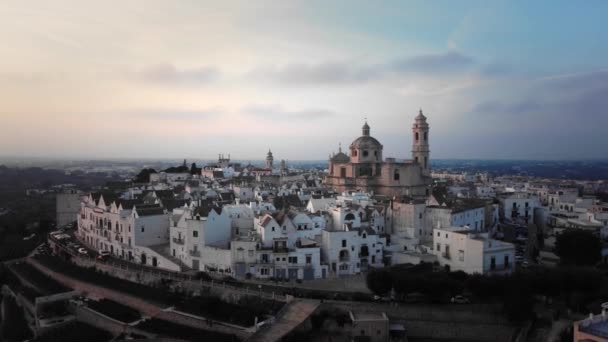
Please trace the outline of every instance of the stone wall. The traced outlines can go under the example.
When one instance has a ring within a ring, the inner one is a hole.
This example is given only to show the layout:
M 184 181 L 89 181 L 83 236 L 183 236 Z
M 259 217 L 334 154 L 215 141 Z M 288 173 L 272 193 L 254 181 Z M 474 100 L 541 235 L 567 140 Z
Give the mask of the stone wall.
M 519 331 L 521 327 L 510 324 L 503 315 L 498 305 L 425 305 L 407 304 L 393 305 L 385 303 L 366 303 L 326 301 L 318 310 L 339 308 L 344 311 L 365 312 L 385 312 L 391 321 L 405 321 L 408 337 L 450 340 L 485 341 L 510 341 Z
M 235 329 L 237 326 L 221 322 L 214 321 L 212 325 L 208 325 L 205 318 L 178 312 L 168 308 L 164 308 L 128 294 L 81 281 L 49 269 L 40 264 L 34 259 L 27 260 L 35 267 L 43 273 L 51 277 L 62 284 L 93 298 L 106 298 L 137 310 L 147 316 L 169 321 L 174 323 L 211 331 L 234 334 L 241 338 L 247 337 L 253 333 L 253 330 L 244 328 L 239 329 Z

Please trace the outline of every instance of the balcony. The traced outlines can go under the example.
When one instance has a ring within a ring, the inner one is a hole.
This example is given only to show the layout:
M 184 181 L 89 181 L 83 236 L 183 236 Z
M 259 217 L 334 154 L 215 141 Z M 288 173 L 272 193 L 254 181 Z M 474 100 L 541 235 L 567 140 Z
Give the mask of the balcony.
M 190 256 L 195 257 L 200 257 L 201 255 L 200 251 L 198 250 L 190 250 L 189 252 Z
M 274 247 L 273 250 L 274 253 L 288 253 L 289 251 L 290 250 L 286 247 Z
M 172 238 L 173 243 L 181 245 L 184 245 L 185 241 L 183 238 L 174 238 L 176 237 Z

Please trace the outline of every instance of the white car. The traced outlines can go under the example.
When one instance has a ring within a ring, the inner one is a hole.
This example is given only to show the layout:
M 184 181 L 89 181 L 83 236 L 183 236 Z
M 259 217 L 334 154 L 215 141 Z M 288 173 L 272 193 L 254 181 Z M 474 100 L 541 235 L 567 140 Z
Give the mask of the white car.
M 451 302 L 457 304 L 466 304 L 470 303 L 470 301 L 467 297 L 460 295 L 458 295 L 451 298 Z
M 84 255 L 88 255 L 88 253 L 86 249 L 81 247 L 82 248 L 78 248 L 78 253 Z

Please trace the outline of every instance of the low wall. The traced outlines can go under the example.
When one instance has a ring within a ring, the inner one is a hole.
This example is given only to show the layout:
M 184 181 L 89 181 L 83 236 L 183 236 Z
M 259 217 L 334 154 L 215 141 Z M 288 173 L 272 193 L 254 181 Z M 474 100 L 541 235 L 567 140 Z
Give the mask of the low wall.
M 339 308 L 344 311 L 365 312 L 385 312 L 390 320 L 401 321 L 405 322 L 408 337 L 435 339 L 441 340 L 492 341 L 511 341 L 518 334 L 520 327 L 509 323 L 501 312 L 499 305 L 433 305 L 401 304 L 397 305 L 385 303 L 368 303 L 325 301 L 318 310 Z
M 134 296 L 81 281 L 49 269 L 39 263 L 34 259 L 29 259 L 28 262 L 45 274 L 51 277 L 62 284 L 87 295 L 96 298 L 106 298 L 135 309 L 147 316 L 169 321 L 178 324 L 189 326 L 195 328 L 211 331 L 234 334 L 243 339 L 251 335 L 253 331 L 245 328 L 235 329 L 236 326 L 221 322 L 214 321 L 212 325 L 208 325 L 205 318 L 178 312 L 168 308 L 163 309 L 161 307 Z
M 256 331 L 252 328 L 247 328 L 222 322 L 214 321 L 213 320 L 209 321 L 203 317 L 198 316 L 173 310 L 165 310 L 158 314 L 155 318 L 157 318 L 173 322 L 179 324 L 205 330 L 211 330 L 228 334 L 233 334 L 237 336 L 241 339 L 244 339 L 251 335 Z
M 194 293 L 204 291 L 220 297 L 224 300 L 232 302 L 236 302 L 243 296 L 260 296 L 266 299 L 287 302 L 288 298 L 284 295 L 266 292 L 253 291 L 229 285 L 219 281 L 210 281 L 194 280 L 183 275 L 173 275 L 166 271 L 155 272 L 152 270 L 143 271 L 139 268 L 121 264 L 114 264 L 110 262 L 98 262 L 89 258 L 72 257 L 72 262 L 77 265 L 83 267 L 95 267 L 96 269 L 114 277 L 146 285 L 154 286 L 167 279 L 174 281 L 174 286 L 185 292 Z

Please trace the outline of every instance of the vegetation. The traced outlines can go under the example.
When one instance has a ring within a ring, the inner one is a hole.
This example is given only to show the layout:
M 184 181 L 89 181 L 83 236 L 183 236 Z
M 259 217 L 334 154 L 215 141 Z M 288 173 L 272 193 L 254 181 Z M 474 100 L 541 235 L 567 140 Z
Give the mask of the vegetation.
M 80 342 L 84 340 L 88 342 L 106 342 L 112 340 L 112 336 L 110 333 L 81 322 L 73 322 L 68 325 L 52 330 L 45 334 L 33 340 L 32 342 L 53 342 L 57 341 L 68 342 Z
M 88 307 L 105 315 L 112 318 L 122 322 L 129 323 L 137 320 L 141 317 L 139 312 L 129 307 L 123 305 L 119 303 L 107 299 L 103 299 L 98 301 L 90 301 L 87 303 Z
M 136 327 L 142 330 L 163 336 L 183 339 L 191 341 L 216 341 L 220 342 L 227 341 L 225 342 L 240 341 L 236 336 L 213 331 L 203 330 L 173 323 L 168 321 L 152 318 L 139 323 Z
M 16 341 L 23 341 L 31 338 L 32 334 L 27 325 L 24 315 L 23 309 L 18 306 L 14 298 L 8 296 L 4 296 L 3 301 L 5 312 L 4 320 L 2 322 L 0 333 L 0 340 L 9 342 Z
M 531 268 L 525 271 L 519 271 L 509 275 L 468 275 L 463 272 L 450 272 L 439 270 L 431 264 L 422 264 L 408 267 L 400 266 L 368 272 L 367 282 L 370 290 L 379 295 L 385 295 L 388 284 L 395 290 L 396 300 L 408 300 L 408 294 L 419 293 L 426 296 L 431 302 L 444 303 L 449 302 L 450 297 L 458 294 L 467 293 L 479 301 L 503 303 L 504 311 L 511 320 L 516 321 L 524 320 L 531 317 L 534 300 L 534 296 L 544 296 L 561 299 L 573 310 L 585 313 L 596 298 L 605 298 L 608 294 L 608 277 L 600 271 L 594 268 L 572 267 L 550 268 Z
M 258 317 L 258 321 L 262 321 L 266 316 L 274 314 L 283 307 L 284 303 L 251 296 L 247 296 L 243 297 L 235 304 L 223 301 L 219 297 L 210 295 L 203 295 L 190 298 L 179 303 L 176 308 L 178 310 L 216 320 L 248 327 L 255 325 L 255 317 Z
M 237 303 L 230 303 L 222 300 L 218 297 L 207 295 L 192 297 L 177 293 L 171 292 L 165 287 L 152 287 L 113 277 L 99 272 L 94 268 L 83 268 L 53 256 L 46 256 L 37 260 L 44 265 L 49 268 L 77 279 L 138 297 L 147 301 L 168 306 L 177 303 L 177 309 L 182 311 L 212 319 L 246 326 L 253 325 L 256 316 L 260 319 L 279 310 L 283 306 L 282 302 L 260 299 L 256 297 L 244 297 Z
M 46 257 L 37 259 L 38 262 L 51 269 L 69 276 L 86 282 L 91 283 L 141 298 L 151 302 L 163 305 L 170 305 L 179 300 L 179 296 L 169 292 L 161 288 L 155 288 L 132 282 L 122 279 L 110 276 L 97 271 L 94 267 L 86 268 L 80 267 L 54 256 L 44 256 Z
M 11 265 L 10 268 L 19 274 L 20 276 L 24 278 L 47 295 L 71 291 L 71 289 L 59 283 L 53 279 L 42 273 L 28 263 L 24 262 L 20 262 Z
M 145 168 L 140 171 L 140 173 L 135 177 L 134 182 L 137 183 L 149 183 L 150 181 L 150 174 L 158 172 L 154 169 L 150 168 Z
M 566 264 L 584 266 L 590 266 L 595 265 L 600 261 L 602 246 L 600 239 L 592 232 L 579 229 L 567 229 L 561 234 L 557 236 L 556 243 L 556 248 L 555 252 L 559 256 L 562 263 Z

